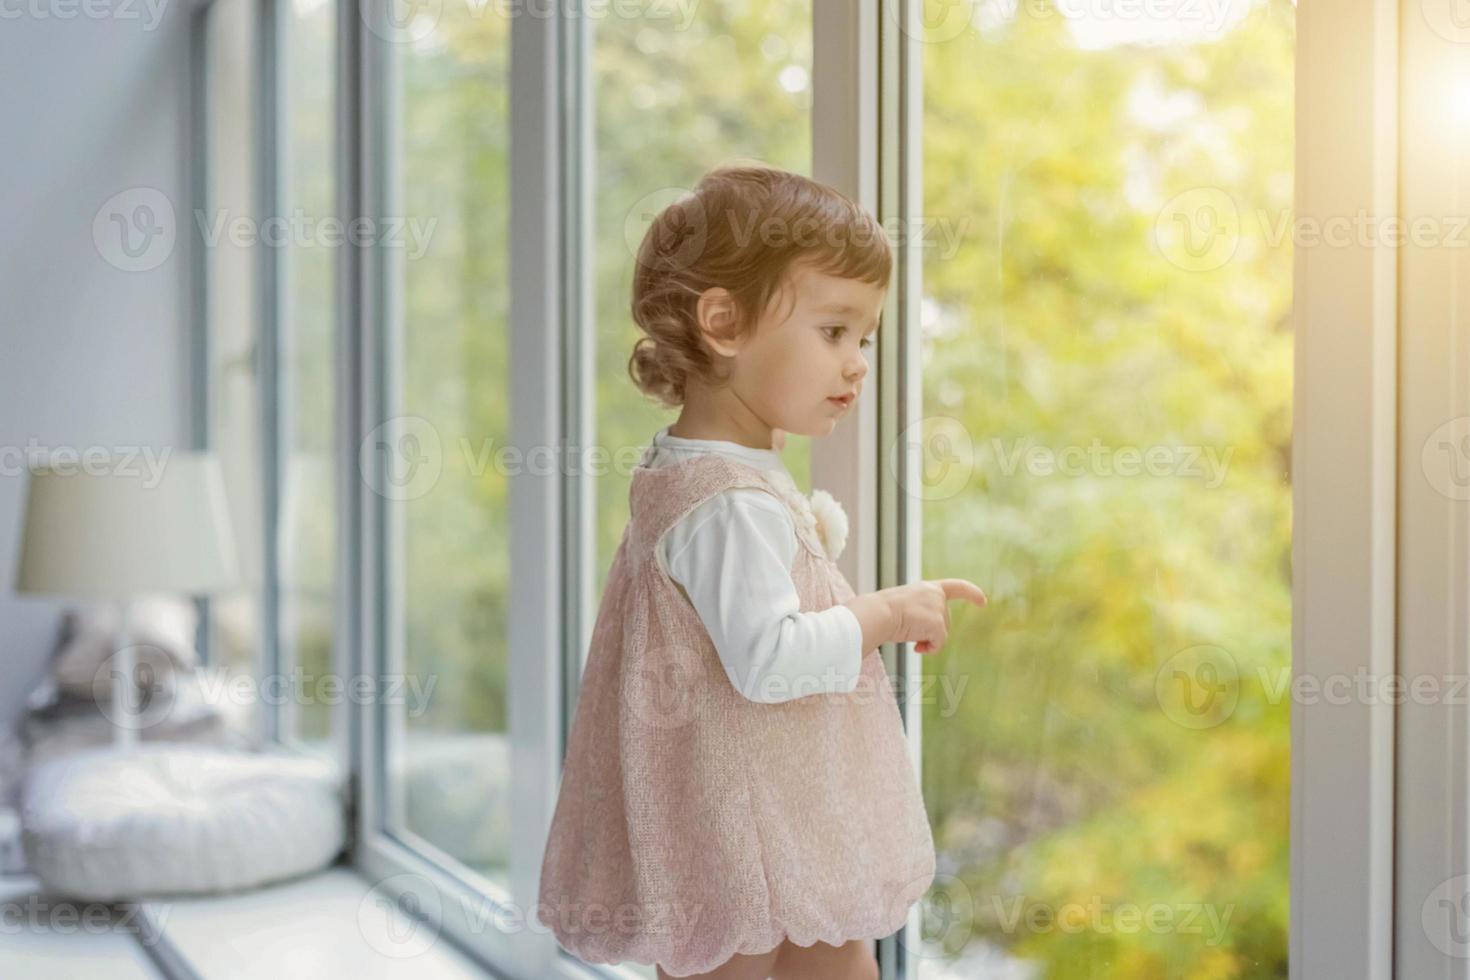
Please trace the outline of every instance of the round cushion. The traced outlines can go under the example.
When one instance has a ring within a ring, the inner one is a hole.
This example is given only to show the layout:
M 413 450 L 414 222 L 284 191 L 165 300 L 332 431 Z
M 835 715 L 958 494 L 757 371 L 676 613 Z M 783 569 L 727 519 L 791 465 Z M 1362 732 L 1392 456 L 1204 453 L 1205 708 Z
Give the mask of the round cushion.
M 176 743 L 144 744 L 123 749 L 110 747 L 67 755 L 33 767 L 25 775 L 20 794 L 21 840 L 33 873 L 56 893 L 97 901 L 235 891 L 313 871 L 332 862 L 344 846 L 346 833 L 343 782 L 339 768 L 328 760 L 283 753 L 250 753 Z

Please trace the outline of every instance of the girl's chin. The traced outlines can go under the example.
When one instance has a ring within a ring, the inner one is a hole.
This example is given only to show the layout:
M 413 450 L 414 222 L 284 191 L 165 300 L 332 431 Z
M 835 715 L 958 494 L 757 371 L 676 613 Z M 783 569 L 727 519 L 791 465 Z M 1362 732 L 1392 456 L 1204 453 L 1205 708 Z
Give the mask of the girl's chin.
M 796 426 L 779 430 L 781 435 L 773 440 L 773 446 L 779 452 L 784 448 L 786 437 L 792 435 L 806 438 L 810 438 L 828 434 L 831 430 L 830 425 L 820 422 L 814 425 Z

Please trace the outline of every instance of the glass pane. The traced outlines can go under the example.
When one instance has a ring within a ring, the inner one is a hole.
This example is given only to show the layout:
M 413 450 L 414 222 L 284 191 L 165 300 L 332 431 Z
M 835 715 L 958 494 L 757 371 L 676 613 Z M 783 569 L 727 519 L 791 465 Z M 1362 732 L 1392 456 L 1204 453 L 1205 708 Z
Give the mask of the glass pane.
M 292 695 L 280 705 L 282 735 L 318 745 L 332 736 L 333 718 L 345 719 L 345 713 L 333 709 L 336 687 L 324 683 L 332 665 L 332 628 L 337 512 L 333 460 L 335 415 L 334 406 L 335 261 L 341 238 L 335 236 L 334 163 L 334 44 L 336 9 L 332 0 L 294 0 L 282 9 L 284 48 L 281 68 L 283 164 L 280 215 L 286 221 L 281 268 L 283 291 L 279 389 L 283 450 L 280 496 L 280 660 Z
M 205 387 L 209 404 L 208 444 L 220 459 L 246 589 L 209 599 L 208 645 L 211 663 L 231 672 L 254 676 L 261 641 L 260 594 L 263 561 L 260 376 L 258 371 L 259 283 L 256 251 L 237 237 L 222 234 L 212 247 L 199 249 L 205 266 L 207 306 L 204 312 L 210 362 Z M 209 227 L 217 217 L 253 219 L 258 216 L 255 120 L 258 90 L 256 12 L 250 0 L 217 0 L 206 13 L 206 150 L 208 195 L 203 204 Z
M 626 368 L 638 331 L 628 313 L 636 248 L 654 213 L 694 185 L 705 171 L 722 163 L 751 159 L 810 175 L 812 35 L 810 4 L 765 0 L 715 0 L 695 7 L 687 23 L 650 7 L 644 17 L 605 16 L 594 21 L 592 67 L 596 106 L 595 207 L 596 426 L 592 444 L 608 448 L 611 464 L 597 481 L 597 555 L 596 594 L 600 595 L 627 518 L 631 467 L 656 431 L 679 416 L 638 392 Z M 782 456 L 799 485 L 809 487 L 809 438 L 791 435 Z
M 934 0 L 924 24 L 922 395 L 922 529 L 923 577 L 967 576 L 987 589 L 988 609 L 957 608 L 947 648 L 924 658 L 923 779 L 941 870 L 922 917 L 919 977 L 930 980 L 982 977 L 1117 978 L 1287 977 L 1289 702 L 1271 693 L 1290 675 L 1291 240 L 1272 231 L 1292 209 L 1294 5 L 1290 0 L 1226 3 L 1207 24 L 1193 3 L 1136 8 L 1056 3 L 978 3 L 968 23 Z
M 403 673 L 401 696 L 386 704 L 389 827 L 508 888 L 510 754 L 507 715 L 509 557 L 508 466 L 496 465 L 497 454 L 510 440 L 508 395 L 509 133 L 509 33 L 513 18 L 482 15 L 473 5 L 445 4 L 437 16 L 386 31 L 397 86 L 392 123 L 397 226 L 378 229 L 401 277 L 401 299 L 388 349 L 393 425 L 386 433 L 388 483 L 379 489 L 396 513 L 391 604 L 402 613 L 397 635 L 389 636 L 391 671 Z

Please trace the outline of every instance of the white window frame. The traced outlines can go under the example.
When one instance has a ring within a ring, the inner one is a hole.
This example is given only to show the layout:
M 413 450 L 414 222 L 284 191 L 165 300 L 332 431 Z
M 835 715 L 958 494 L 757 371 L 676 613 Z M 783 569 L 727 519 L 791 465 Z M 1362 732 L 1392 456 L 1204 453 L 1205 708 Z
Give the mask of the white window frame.
M 1359 669 L 1381 676 L 1395 669 L 1396 274 L 1394 253 L 1385 247 L 1295 248 L 1294 295 L 1292 678 L 1353 676 Z M 1384 703 L 1339 704 L 1292 698 L 1290 974 L 1294 978 L 1340 977 L 1385 980 L 1392 975 L 1393 925 L 1394 707 Z M 1329 4 L 1302 4 L 1297 14 L 1295 218 L 1315 223 L 1337 215 L 1396 213 L 1397 184 L 1397 6 L 1389 0 L 1340 0 Z
M 1399 288 L 1397 300 L 1399 404 L 1398 433 L 1398 671 L 1405 679 L 1434 678 L 1443 699 L 1405 698 L 1398 716 L 1393 970 L 1415 980 L 1467 980 L 1470 964 L 1463 934 L 1452 935 L 1441 902 L 1463 903 L 1470 866 L 1470 719 L 1459 684 L 1470 670 L 1470 501 L 1444 492 L 1452 475 L 1439 465 L 1446 424 L 1454 435 L 1470 431 L 1470 259 L 1466 259 L 1465 230 L 1441 223 L 1439 234 L 1458 236 L 1459 244 L 1415 245 L 1412 233 L 1397 251 Z M 1384 48 L 1375 99 L 1385 100 L 1398 80 L 1397 102 L 1381 111 L 1393 120 L 1400 143 L 1385 140 L 1383 169 L 1400 168 L 1396 199 L 1404 218 L 1465 216 L 1470 208 L 1470 113 L 1447 119 L 1446 107 L 1470 97 L 1470 30 L 1451 22 L 1430 20 L 1438 12 L 1447 17 L 1451 7 L 1406 1 L 1398 12 L 1390 4 L 1372 5 L 1375 41 Z M 1386 189 L 1383 214 L 1400 214 Z

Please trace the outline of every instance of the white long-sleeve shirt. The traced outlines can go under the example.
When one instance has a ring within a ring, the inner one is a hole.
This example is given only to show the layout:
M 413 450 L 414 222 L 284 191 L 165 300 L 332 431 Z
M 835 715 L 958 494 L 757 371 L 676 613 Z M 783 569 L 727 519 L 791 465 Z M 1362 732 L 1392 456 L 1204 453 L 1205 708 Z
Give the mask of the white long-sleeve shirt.
M 802 612 L 791 570 L 799 544 L 795 526 L 785 503 L 760 489 L 734 488 L 714 495 L 675 524 L 662 539 L 662 562 L 672 578 L 683 587 L 710 636 L 734 688 L 752 701 L 776 703 L 818 693 L 852 693 L 858 682 L 863 654 L 861 625 L 852 610 L 840 604 L 819 612 Z M 657 432 L 643 464 L 652 467 L 672 465 L 711 451 L 776 474 L 777 479 L 791 480 L 776 450 L 751 448 L 730 441 L 682 438 L 670 435 L 667 426 Z

